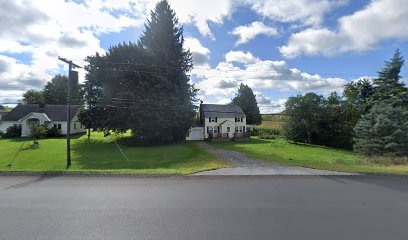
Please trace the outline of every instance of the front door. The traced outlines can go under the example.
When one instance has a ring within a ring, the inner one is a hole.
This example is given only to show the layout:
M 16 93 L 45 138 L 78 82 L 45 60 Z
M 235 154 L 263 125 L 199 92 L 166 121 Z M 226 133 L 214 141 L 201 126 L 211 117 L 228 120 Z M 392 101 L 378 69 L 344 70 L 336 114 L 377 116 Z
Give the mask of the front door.
M 227 127 L 228 138 L 229 136 L 230 138 L 230 127 Z

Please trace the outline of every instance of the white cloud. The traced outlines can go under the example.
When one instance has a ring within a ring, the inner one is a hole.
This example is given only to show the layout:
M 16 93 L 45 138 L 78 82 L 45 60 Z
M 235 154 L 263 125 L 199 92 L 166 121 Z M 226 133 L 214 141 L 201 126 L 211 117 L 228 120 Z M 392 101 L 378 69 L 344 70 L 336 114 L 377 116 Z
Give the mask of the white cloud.
M 273 27 L 266 26 L 264 23 L 256 21 L 248 25 L 236 27 L 230 34 L 239 36 L 239 40 L 235 44 L 238 45 L 246 43 L 253 39 L 257 36 L 263 34 L 261 35 L 273 36 L 278 34 L 278 31 Z
M 192 1 L 180 0 L 171 0 L 170 3 L 172 7 L 176 12 L 179 19 L 180 23 L 193 23 L 198 29 L 201 34 L 209 37 L 215 39 L 211 31 L 210 26 L 211 23 L 216 24 L 222 24 L 224 19 L 225 18 L 231 16 L 233 9 L 233 0 L 196 0 Z
M 310 74 L 295 68 L 290 68 L 285 61 L 262 60 L 258 59 L 253 62 L 247 64 L 242 67 L 237 66 L 232 63 L 227 61 L 219 63 L 216 68 L 207 69 L 199 68 L 193 70 L 191 75 L 197 78 L 196 85 L 200 90 L 200 94 L 207 96 L 219 96 L 232 97 L 237 90 L 240 83 L 246 84 L 257 91 L 268 89 L 283 91 L 289 90 L 302 92 L 307 91 L 316 91 L 324 94 L 333 91 L 341 92 L 347 81 L 340 78 L 326 78 L 322 77 L 317 74 Z
M 252 55 L 253 54 L 249 52 L 235 51 L 229 51 L 225 56 L 226 62 L 231 63 L 229 62 L 234 62 L 246 64 L 255 62 L 259 60 L 260 59 L 258 59 Z
M 274 100 L 269 97 L 266 96 L 262 93 L 258 91 L 253 92 L 256 96 L 257 103 L 261 113 L 278 113 L 282 112 L 285 108 L 285 104 L 287 100 L 288 99 L 282 99 Z
M 406 0 L 372 0 L 370 4 L 363 9 L 352 14 L 339 19 L 337 29 L 331 30 L 326 28 L 318 29 L 309 29 L 296 33 L 291 36 L 287 45 L 280 48 L 281 53 L 287 57 L 296 57 L 303 54 L 308 55 L 334 55 L 340 53 L 355 51 L 365 51 L 374 48 L 383 41 L 394 39 L 402 39 L 406 40 L 408 37 L 408 28 L 405 26 L 408 21 L 408 12 L 406 6 Z
M 210 57 L 210 50 L 202 45 L 199 40 L 193 37 L 187 37 L 184 43 L 184 47 L 185 49 L 189 49 L 192 54 L 193 62 L 194 66 L 198 66 L 203 67 L 209 66 L 208 64 Z
M 303 26 L 317 26 L 321 24 L 323 19 L 324 15 L 334 8 L 344 5 L 349 1 L 347 0 L 244 0 L 252 9 L 260 15 L 267 18 L 277 21 L 289 23 L 296 23 Z

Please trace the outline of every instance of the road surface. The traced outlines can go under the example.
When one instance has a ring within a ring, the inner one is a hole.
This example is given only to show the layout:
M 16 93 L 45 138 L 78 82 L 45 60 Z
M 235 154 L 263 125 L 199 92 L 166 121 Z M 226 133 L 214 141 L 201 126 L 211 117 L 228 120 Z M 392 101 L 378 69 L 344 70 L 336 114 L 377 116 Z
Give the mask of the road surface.
M 208 176 L 152 178 L 122 177 L 42 177 L 0 176 L 0 239 L 10 240 L 17 239 L 156 239 L 198 240 L 205 239 L 322 239 L 326 240 L 331 239 L 408 239 L 408 177 L 350 176 L 260 176 L 256 177 L 242 176 L 236 177 Z

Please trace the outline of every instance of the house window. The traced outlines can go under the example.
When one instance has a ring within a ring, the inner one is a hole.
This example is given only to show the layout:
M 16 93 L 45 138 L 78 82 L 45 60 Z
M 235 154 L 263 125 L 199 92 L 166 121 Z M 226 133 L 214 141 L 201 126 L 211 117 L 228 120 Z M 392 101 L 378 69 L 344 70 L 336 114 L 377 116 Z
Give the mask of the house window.
M 241 133 L 245 131 L 245 127 L 243 126 L 236 126 L 235 128 L 235 132 Z
M 53 127 L 58 129 L 61 130 L 61 124 L 54 124 L 54 126 Z
M 214 127 L 210 126 L 209 128 L 208 126 L 208 133 L 213 134 L 214 134 L 218 133 L 218 127 Z
M 209 122 L 217 122 L 217 117 L 209 117 Z
M 74 130 L 76 130 L 77 129 L 76 124 L 75 122 L 74 124 Z
M 243 122 L 243 118 L 241 117 L 236 117 L 235 120 L 235 122 Z
M 230 133 L 230 127 L 227 127 L 227 133 Z

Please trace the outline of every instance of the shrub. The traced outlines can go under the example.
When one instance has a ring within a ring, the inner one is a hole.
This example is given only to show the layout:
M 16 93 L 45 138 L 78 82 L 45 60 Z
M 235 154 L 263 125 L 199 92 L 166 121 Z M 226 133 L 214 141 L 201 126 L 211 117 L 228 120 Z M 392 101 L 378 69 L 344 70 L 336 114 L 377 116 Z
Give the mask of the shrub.
M 7 132 L 3 134 L 4 139 L 5 138 L 13 138 L 20 137 L 21 135 L 21 129 L 18 125 L 14 125 L 9 127 L 8 127 L 6 131 Z
M 276 128 L 266 128 L 258 127 L 254 127 L 254 129 L 252 133 L 253 136 L 259 136 L 260 131 L 261 132 L 271 135 L 280 136 L 281 134 L 281 130 Z
M 57 128 L 53 127 L 51 128 L 46 130 L 46 137 L 49 138 L 54 138 L 59 137 L 63 134 L 61 134 L 61 130 Z
M 271 134 L 266 132 L 259 132 L 259 135 L 258 135 L 260 139 L 276 139 L 276 135 Z
M 33 143 L 36 144 L 39 142 L 37 140 L 46 136 L 47 129 L 46 127 L 41 125 L 36 125 L 34 124 L 29 126 L 30 128 L 30 135 L 33 139 Z

